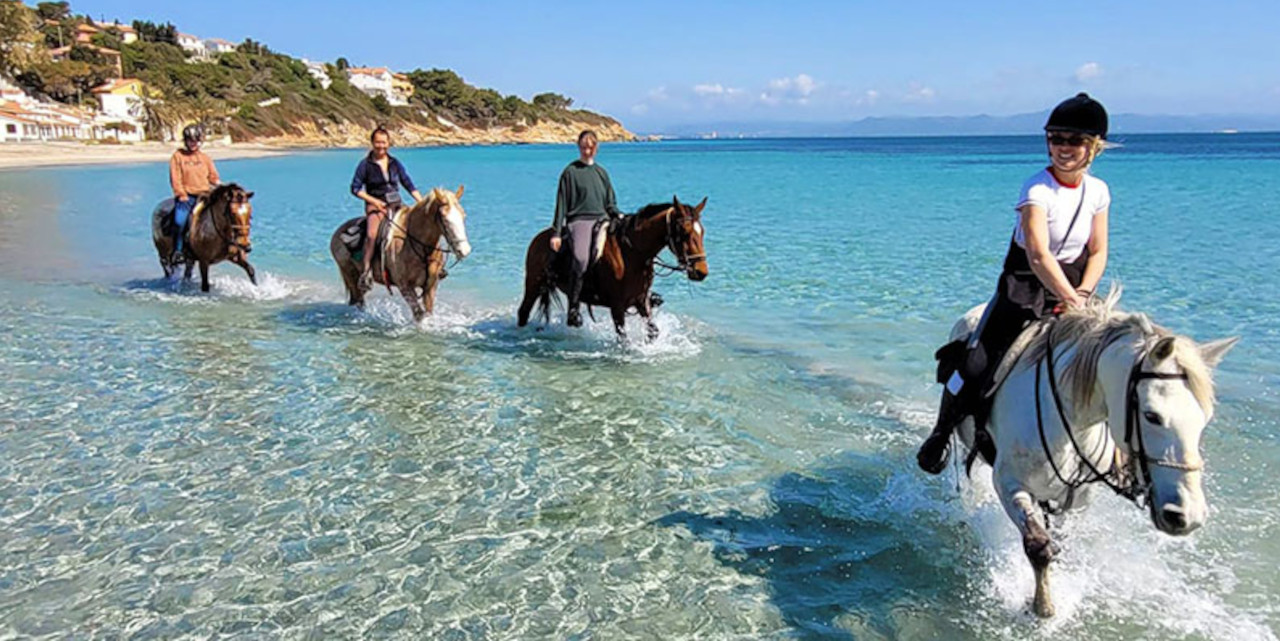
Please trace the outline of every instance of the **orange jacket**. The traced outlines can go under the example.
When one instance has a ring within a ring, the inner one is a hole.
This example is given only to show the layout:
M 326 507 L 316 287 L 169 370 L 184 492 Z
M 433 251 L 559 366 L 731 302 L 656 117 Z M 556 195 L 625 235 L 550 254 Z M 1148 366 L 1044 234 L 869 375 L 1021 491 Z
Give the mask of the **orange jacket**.
M 175 197 L 179 198 L 196 194 L 207 194 L 220 180 L 212 159 L 201 151 L 191 153 L 184 150 L 178 150 L 173 155 L 170 162 L 170 182 Z

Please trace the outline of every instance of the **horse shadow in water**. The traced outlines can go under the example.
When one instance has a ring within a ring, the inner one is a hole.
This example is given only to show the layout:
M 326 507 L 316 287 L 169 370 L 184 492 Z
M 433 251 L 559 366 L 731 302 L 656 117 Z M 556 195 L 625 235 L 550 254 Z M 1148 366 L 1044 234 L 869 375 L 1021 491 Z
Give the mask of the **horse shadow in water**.
M 315 302 L 287 306 L 276 314 L 276 319 L 283 323 L 316 332 L 327 332 L 337 330 L 359 333 L 383 333 L 402 328 L 401 324 L 377 317 L 350 305 L 333 302 Z
M 825 470 L 816 477 L 788 472 L 775 481 L 769 493 L 776 510 L 766 516 L 751 516 L 732 510 L 722 516 L 679 511 L 654 521 L 659 526 L 684 528 L 695 538 L 713 543 L 713 557 L 724 566 L 767 581 L 772 602 L 788 625 L 802 638 L 856 639 L 867 636 L 952 638 L 972 634 L 938 613 L 965 611 L 966 573 L 961 559 L 939 565 L 938 550 L 952 532 L 925 519 L 902 513 L 884 485 L 888 475 L 863 473 L 847 467 Z

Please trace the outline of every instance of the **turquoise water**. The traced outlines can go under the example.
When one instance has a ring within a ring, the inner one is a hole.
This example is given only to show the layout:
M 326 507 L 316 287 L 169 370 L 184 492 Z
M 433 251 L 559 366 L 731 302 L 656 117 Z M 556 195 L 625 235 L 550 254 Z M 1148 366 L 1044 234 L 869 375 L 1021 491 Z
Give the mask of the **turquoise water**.
M 619 345 L 606 319 L 581 331 L 514 327 L 527 239 L 549 222 L 557 173 L 575 154 L 569 145 L 398 150 L 413 176 L 424 186 L 464 184 L 472 253 L 441 286 L 436 316 L 415 327 L 403 302 L 378 291 L 365 313 L 349 309 L 327 249 L 330 232 L 359 209 L 345 189 L 360 152 L 337 151 L 218 163 L 222 174 L 256 191 L 253 259 L 263 285 L 255 289 L 234 265 L 215 265 L 212 293 L 160 281 L 147 215 L 167 188 L 162 164 L 0 172 L 0 638 L 379 637 L 466 639 L 755 638 L 1151 638 L 1275 639 L 1280 628 L 1280 579 L 1275 578 L 1280 418 L 1280 252 L 1274 212 L 1280 188 L 1280 134 L 1223 136 L 1131 136 L 1095 166 L 1113 191 L 1109 277 L 1123 280 L 1126 306 L 1197 339 L 1243 336 L 1218 373 L 1220 407 L 1205 437 L 1210 523 L 1186 540 L 1159 535 L 1141 512 L 1109 496 L 1057 526 L 1063 553 L 1053 574 L 1059 616 L 1039 623 L 1027 611 L 1033 582 L 1015 533 L 981 473 L 973 484 L 919 474 L 912 459 L 937 401 L 931 356 L 958 314 L 990 294 L 1007 242 L 1018 185 L 1045 162 L 1037 137 L 676 142 L 602 147 L 624 208 L 671 198 L 709 199 L 704 215 L 711 274 L 703 283 L 661 279 L 660 340 Z

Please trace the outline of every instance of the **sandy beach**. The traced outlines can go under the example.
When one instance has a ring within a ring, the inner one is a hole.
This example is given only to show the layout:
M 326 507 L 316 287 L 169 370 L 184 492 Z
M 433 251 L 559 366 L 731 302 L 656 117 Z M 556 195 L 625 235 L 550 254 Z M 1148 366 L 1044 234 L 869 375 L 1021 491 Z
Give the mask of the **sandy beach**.
M 167 161 L 177 147 L 176 143 L 164 143 L 152 142 L 129 144 L 87 144 L 71 142 L 0 143 L 0 170 L 69 165 L 145 163 Z M 210 144 L 203 148 L 214 160 L 276 156 L 300 150 L 252 143 L 239 143 L 234 145 Z

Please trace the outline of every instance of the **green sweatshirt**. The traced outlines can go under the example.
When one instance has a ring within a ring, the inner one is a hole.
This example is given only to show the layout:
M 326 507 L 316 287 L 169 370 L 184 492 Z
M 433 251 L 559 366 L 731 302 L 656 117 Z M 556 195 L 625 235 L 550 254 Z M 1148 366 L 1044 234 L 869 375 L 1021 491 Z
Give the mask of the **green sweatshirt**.
M 563 233 L 564 226 L 573 219 L 588 218 L 599 218 L 606 215 L 615 216 L 623 215 L 616 204 L 616 197 L 608 173 L 598 164 L 587 165 L 580 160 L 575 160 L 567 166 L 561 174 L 557 195 L 553 228 L 557 234 Z

